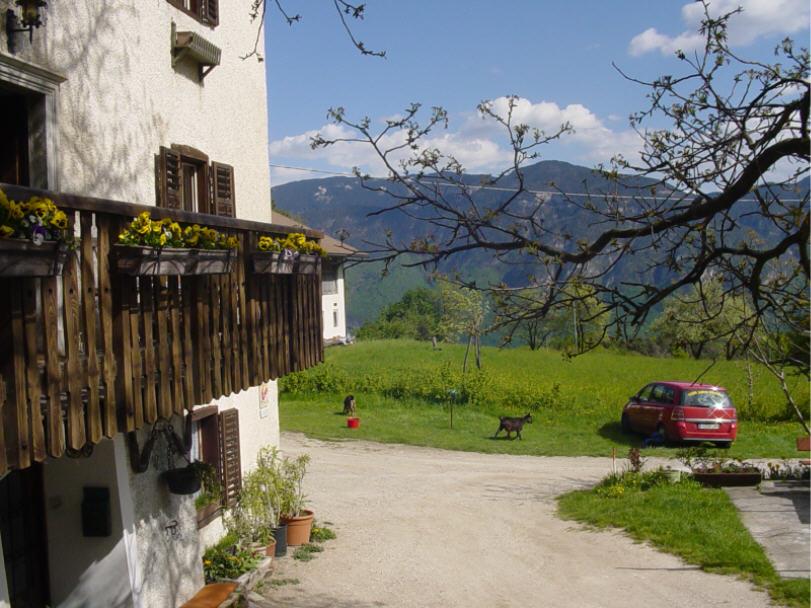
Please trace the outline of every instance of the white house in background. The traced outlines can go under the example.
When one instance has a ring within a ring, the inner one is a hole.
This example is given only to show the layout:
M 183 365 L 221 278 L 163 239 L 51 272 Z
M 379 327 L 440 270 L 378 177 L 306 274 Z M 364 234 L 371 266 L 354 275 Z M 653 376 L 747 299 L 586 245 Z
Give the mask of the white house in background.
M 279 318 L 268 295 L 246 296 L 245 282 L 271 281 L 270 287 L 304 300 L 319 297 L 317 282 L 305 296 L 287 279 L 219 275 L 215 281 L 186 275 L 167 292 L 165 278 L 128 278 L 105 271 L 108 258 L 98 253 L 114 242 L 120 227 L 146 205 L 156 216 L 213 226 L 241 237 L 290 232 L 271 223 L 265 63 L 240 58 L 251 50 L 259 24 L 251 21 L 249 0 L 53 0 L 39 7 L 43 24 L 32 32 L 0 37 L 0 186 L 17 200 L 44 194 L 68 211 L 82 237 L 61 278 L 0 279 L 0 503 L 0 607 L 171 608 L 183 604 L 203 585 L 202 552 L 223 533 L 219 516 L 199 520 L 193 497 L 169 493 L 161 477 L 172 449 L 155 450 L 143 473 L 133 463 L 159 420 L 181 433 L 191 418 L 192 456 L 213 463 L 221 470 L 226 497 L 239 488 L 240 475 L 252 466 L 259 447 L 279 442 L 277 377 L 295 368 L 305 369 L 323 355 L 318 318 L 282 321 L 274 343 L 265 328 Z M 285 359 L 272 354 L 286 335 L 295 335 L 299 350 Z M 189 351 L 166 351 L 167 340 L 181 341 L 178 322 L 186 329 Z M 250 326 L 254 333 L 241 333 L 242 348 L 228 346 L 229 322 L 231 332 Z M 0 11 L 21 16 L 20 2 L 0 0 Z M 60 304 L 66 298 L 79 298 L 78 318 Z M 40 296 L 54 299 L 44 324 Z M 179 308 L 186 296 L 197 297 L 197 307 Z M 25 320 L 19 314 L 23 294 L 29 300 Z M 42 357 L 48 361 L 47 375 L 38 365 Z M 81 290 L 69 287 L 79 273 Z M 264 340 L 265 352 L 249 349 Z M 183 386 L 188 380 L 202 397 Z M 217 349 L 196 349 L 198 342 Z M 344 327 L 342 306 L 337 325 Z M 85 347 L 96 335 L 96 347 Z
M 321 244 L 328 254 L 322 265 L 322 301 L 323 337 L 325 344 L 335 344 L 345 342 L 348 337 L 346 315 L 345 276 L 345 263 L 351 259 L 361 257 L 365 255 L 347 244 L 326 235 L 321 240 Z M 278 211 L 274 211 L 273 220 L 277 224 L 298 229 L 312 229 Z

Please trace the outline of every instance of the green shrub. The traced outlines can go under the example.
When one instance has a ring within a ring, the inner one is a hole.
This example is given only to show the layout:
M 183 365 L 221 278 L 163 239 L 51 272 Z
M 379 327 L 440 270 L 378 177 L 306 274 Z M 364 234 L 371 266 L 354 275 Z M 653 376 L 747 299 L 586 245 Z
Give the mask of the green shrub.
M 227 534 L 217 544 L 207 549 L 203 556 L 203 567 L 206 584 L 224 579 L 234 579 L 255 568 L 261 560 L 250 551 L 239 546 L 235 535 Z
M 345 371 L 329 363 L 325 363 L 305 371 L 290 373 L 279 380 L 281 392 L 294 393 L 340 393 L 345 392 L 350 384 L 349 376 Z
M 313 553 L 319 553 L 324 551 L 323 547 L 315 544 L 306 544 L 299 547 L 293 554 L 293 559 L 301 561 L 311 561 L 314 557 Z

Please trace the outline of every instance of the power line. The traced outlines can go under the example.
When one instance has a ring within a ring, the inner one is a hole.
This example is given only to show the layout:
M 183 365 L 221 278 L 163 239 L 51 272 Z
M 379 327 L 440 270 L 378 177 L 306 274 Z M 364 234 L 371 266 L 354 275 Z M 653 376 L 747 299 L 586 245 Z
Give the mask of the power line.
M 355 173 L 333 171 L 311 168 L 269 163 L 271 167 L 321 174 L 340 176 L 356 177 Z M 540 196 L 550 196 L 559 195 L 569 197 L 573 197 L 590 198 L 596 195 L 591 193 L 577 192 L 549 191 L 525 189 L 524 191 L 528 193 Z M 659 201 L 662 197 L 637 195 L 602 194 L 599 196 L 609 196 L 614 199 L 629 200 L 648 200 Z M 482 190 L 502 192 L 514 192 L 518 189 L 514 188 L 495 186 L 489 186 L 465 185 L 472 190 Z M 440 182 L 439 178 L 430 178 L 437 181 L 441 185 L 454 188 L 462 188 L 460 184 L 448 181 Z M 797 199 L 780 198 L 784 202 L 804 202 L 806 199 L 795 198 Z M 743 201 L 754 201 L 757 199 L 749 198 L 742 198 Z

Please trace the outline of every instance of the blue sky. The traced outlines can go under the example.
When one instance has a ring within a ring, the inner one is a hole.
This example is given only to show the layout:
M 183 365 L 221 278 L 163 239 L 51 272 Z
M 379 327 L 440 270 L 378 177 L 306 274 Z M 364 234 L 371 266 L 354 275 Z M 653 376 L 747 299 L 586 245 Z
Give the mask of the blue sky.
M 340 172 L 349 171 L 355 165 L 376 174 L 379 170 L 367 146 L 342 145 L 321 152 L 308 149 L 310 135 L 325 130 L 341 135 L 325 118 L 328 107 L 344 106 L 349 117 L 369 116 L 374 122 L 399 113 L 412 101 L 445 107 L 451 116 L 448 132 L 435 134 L 434 144 L 458 154 L 464 165 L 477 172 L 502 168 L 507 148 L 494 129 L 485 128 L 474 110 L 480 101 L 514 94 L 521 97 L 520 114 L 527 123 L 551 129 L 565 119 L 573 123 L 577 133 L 543 150 L 543 157 L 589 165 L 608 160 L 614 153 L 633 154 L 639 140 L 626 124 L 629 113 L 645 108 L 644 88 L 624 80 L 612 66 L 612 61 L 629 74 L 644 79 L 678 71 L 680 63 L 672 56 L 675 48 L 689 49 L 697 43 L 698 4 L 681 1 L 590 0 L 563 2 L 520 0 L 433 0 L 368 0 L 365 21 L 352 24 L 355 35 L 371 49 L 386 49 L 387 59 L 360 56 L 345 35 L 331 0 L 288 0 L 282 4 L 289 13 L 301 13 L 302 21 L 292 26 L 286 25 L 269 0 L 266 43 L 271 163 Z M 712 10 L 728 10 L 742 4 L 745 12 L 733 19 L 729 40 L 746 56 L 773 61 L 773 48 L 786 35 L 807 45 L 809 34 L 809 8 L 807 0 L 713 0 Z M 272 184 L 320 176 L 314 173 L 272 168 Z

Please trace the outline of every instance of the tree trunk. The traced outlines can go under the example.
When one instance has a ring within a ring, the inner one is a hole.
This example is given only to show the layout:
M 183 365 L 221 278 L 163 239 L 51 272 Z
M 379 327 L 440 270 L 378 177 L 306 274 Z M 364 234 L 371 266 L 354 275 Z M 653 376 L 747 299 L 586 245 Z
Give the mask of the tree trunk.
M 471 333 L 468 339 L 467 345 L 463 362 L 463 374 L 466 373 L 467 363 L 470 348 L 473 337 Z
M 477 369 L 481 370 L 481 355 L 480 340 L 480 336 L 476 334 L 475 339 L 475 351 L 476 363 Z

